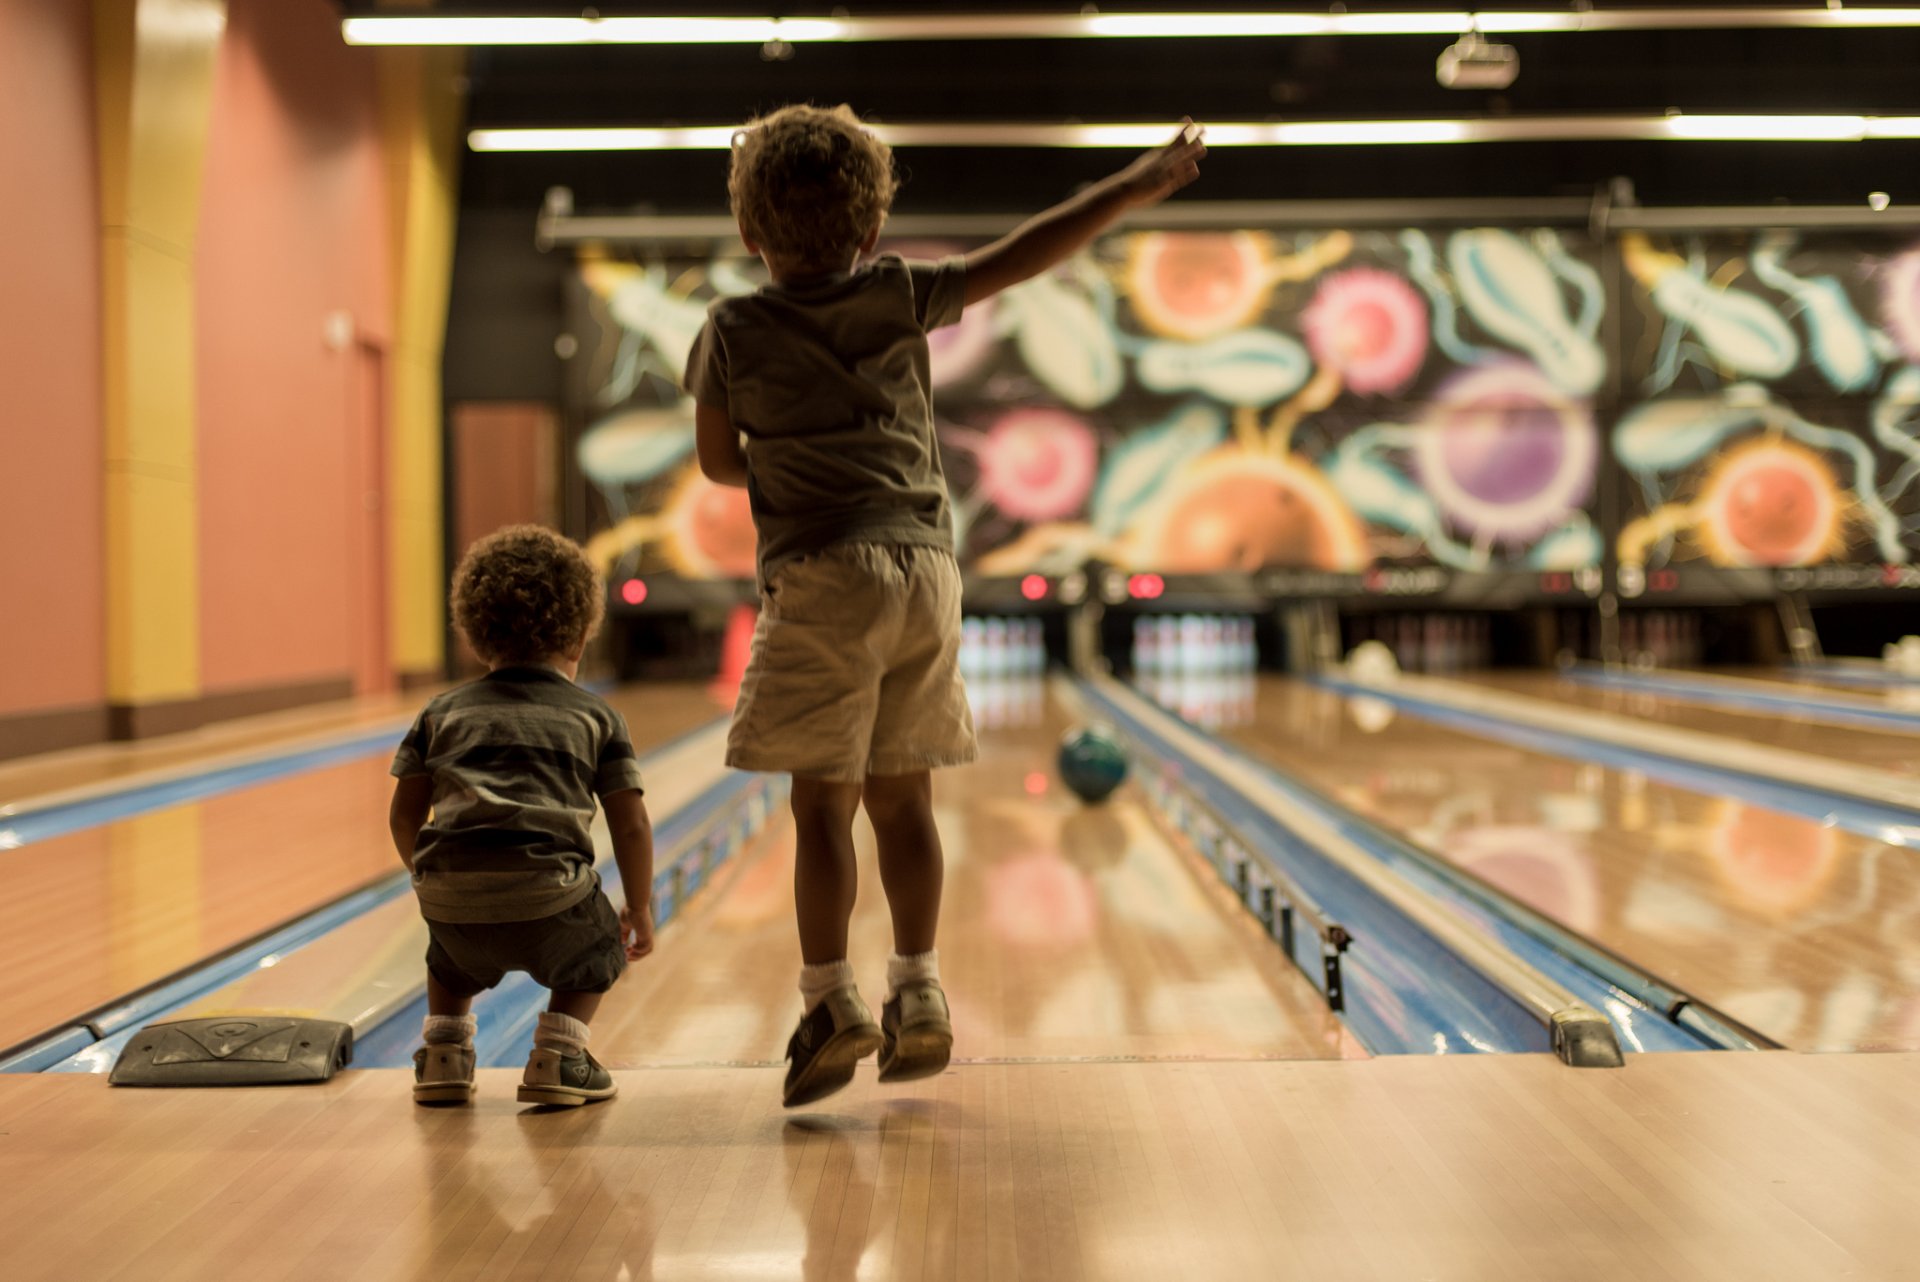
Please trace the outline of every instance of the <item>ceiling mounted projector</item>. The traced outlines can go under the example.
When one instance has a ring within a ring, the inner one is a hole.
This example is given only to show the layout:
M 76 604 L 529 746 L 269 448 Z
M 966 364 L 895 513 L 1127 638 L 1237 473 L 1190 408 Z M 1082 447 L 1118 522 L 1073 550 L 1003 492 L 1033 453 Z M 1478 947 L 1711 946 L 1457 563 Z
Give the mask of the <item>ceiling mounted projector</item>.
M 1518 51 L 1511 45 L 1488 42 L 1476 31 L 1471 31 L 1440 54 L 1436 62 L 1436 78 L 1441 86 L 1451 89 L 1474 90 L 1481 89 L 1504 90 L 1513 83 L 1519 72 Z

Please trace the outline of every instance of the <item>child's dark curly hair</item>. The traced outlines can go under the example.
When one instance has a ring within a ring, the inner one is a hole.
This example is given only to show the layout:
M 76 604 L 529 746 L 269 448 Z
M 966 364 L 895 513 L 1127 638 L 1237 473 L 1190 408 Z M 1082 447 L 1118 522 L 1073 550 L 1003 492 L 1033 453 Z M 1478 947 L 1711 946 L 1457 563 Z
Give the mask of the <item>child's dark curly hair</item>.
M 843 104 L 830 109 L 806 105 L 792 105 L 750 122 L 734 138 L 729 179 L 730 204 L 746 235 L 761 247 L 804 268 L 840 268 L 886 217 L 897 188 L 891 149 L 862 125 L 850 107 Z
M 454 573 L 451 600 L 454 622 L 477 655 L 492 666 L 524 665 L 573 655 L 598 629 L 604 613 L 603 581 L 579 545 L 547 529 L 529 524 L 501 528 L 475 542 L 462 558 Z

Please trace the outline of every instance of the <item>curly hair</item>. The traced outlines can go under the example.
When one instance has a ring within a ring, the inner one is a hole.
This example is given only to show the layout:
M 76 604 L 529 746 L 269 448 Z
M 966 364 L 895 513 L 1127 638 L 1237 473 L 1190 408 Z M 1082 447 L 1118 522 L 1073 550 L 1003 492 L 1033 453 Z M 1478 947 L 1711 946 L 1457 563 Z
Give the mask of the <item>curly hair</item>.
M 458 564 L 452 580 L 451 609 L 457 627 L 479 658 L 493 666 L 524 665 L 574 654 L 597 631 L 604 615 L 603 582 L 579 545 L 541 526 L 517 525 L 500 529 L 475 541 Z
M 730 207 L 747 235 L 761 247 L 804 268 L 840 267 L 878 227 L 890 208 L 897 186 L 891 149 L 863 126 L 849 106 L 843 104 L 830 109 L 796 104 L 749 122 L 734 138 L 729 179 Z

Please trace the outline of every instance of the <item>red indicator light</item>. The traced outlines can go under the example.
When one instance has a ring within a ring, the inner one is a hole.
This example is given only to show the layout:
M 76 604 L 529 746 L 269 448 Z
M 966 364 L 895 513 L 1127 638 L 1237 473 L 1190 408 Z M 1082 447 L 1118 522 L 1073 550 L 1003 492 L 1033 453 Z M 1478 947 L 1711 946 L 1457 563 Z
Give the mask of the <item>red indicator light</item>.
M 1128 582 L 1129 595 L 1136 599 L 1157 599 L 1164 593 L 1164 580 L 1157 574 L 1138 574 L 1131 577 Z
M 638 606 L 646 600 L 648 593 L 647 587 L 643 581 L 638 579 L 629 579 L 621 585 L 621 597 L 629 605 Z
M 1029 601 L 1040 601 L 1047 595 L 1049 588 L 1048 581 L 1043 576 L 1036 574 L 1031 574 L 1022 579 L 1020 589 L 1022 596 Z
M 1048 789 L 1048 776 L 1040 771 L 1027 774 L 1025 781 L 1025 790 L 1029 795 L 1037 797 L 1043 795 Z

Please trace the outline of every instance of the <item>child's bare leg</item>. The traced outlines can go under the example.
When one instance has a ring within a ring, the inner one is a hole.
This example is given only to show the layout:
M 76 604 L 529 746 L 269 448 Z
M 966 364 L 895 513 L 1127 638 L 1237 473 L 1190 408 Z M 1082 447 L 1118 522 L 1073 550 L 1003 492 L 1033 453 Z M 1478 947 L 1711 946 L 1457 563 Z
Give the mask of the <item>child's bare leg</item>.
M 554 1014 L 566 1016 L 577 1020 L 583 1024 L 589 1024 L 606 994 L 597 992 L 569 992 L 553 991 L 550 996 L 548 1011 Z
M 880 874 L 892 917 L 896 955 L 909 956 L 930 953 L 935 947 L 944 876 L 943 851 L 933 815 L 930 771 L 894 776 L 869 776 L 864 785 L 862 798 L 877 839 Z
M 429 1015 L 436 1017 L 464 1017 L 470 1013 L 472 997 L 454 993 L 443 986 L 433 974 L 429 972 L 426 985 Z
M 809 966 L 819 966 L 846 960 L 849 921 L 857 892 L 857 873 L 852 837 L 852 821 L 861 799 L 861 785 L 794 777 L 790 802 L 796 827 L 795 901 L 803 961 Z

